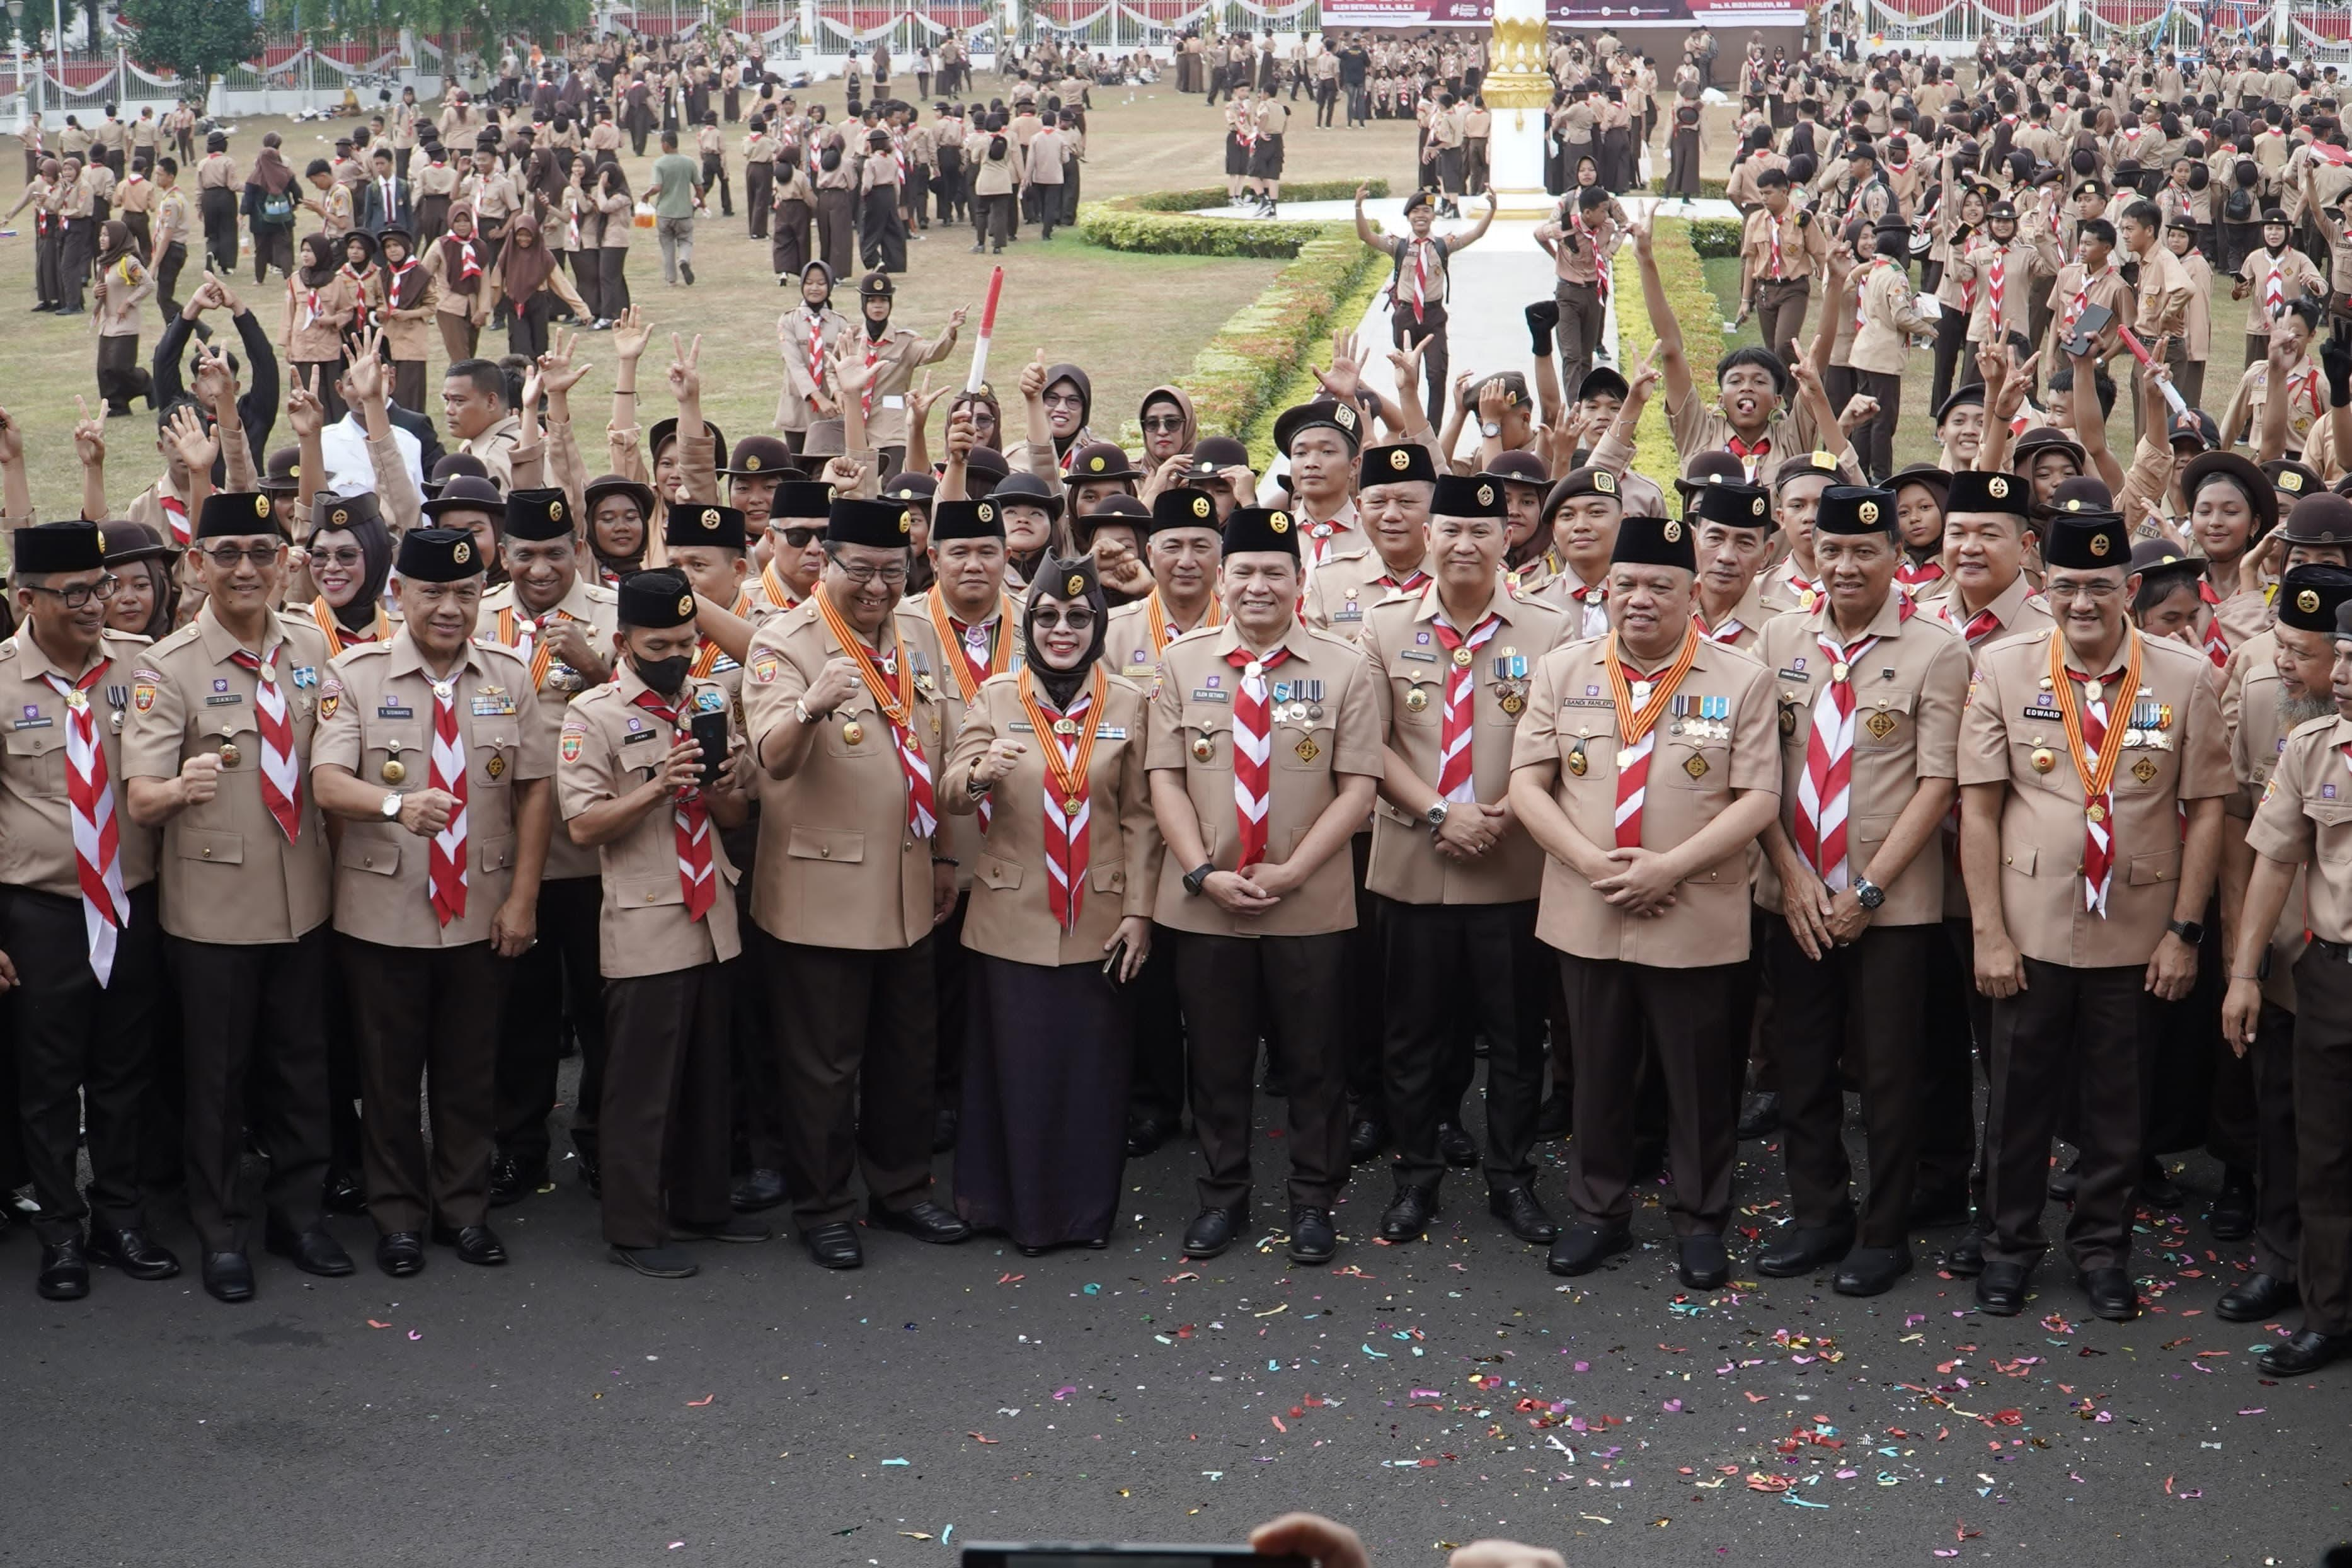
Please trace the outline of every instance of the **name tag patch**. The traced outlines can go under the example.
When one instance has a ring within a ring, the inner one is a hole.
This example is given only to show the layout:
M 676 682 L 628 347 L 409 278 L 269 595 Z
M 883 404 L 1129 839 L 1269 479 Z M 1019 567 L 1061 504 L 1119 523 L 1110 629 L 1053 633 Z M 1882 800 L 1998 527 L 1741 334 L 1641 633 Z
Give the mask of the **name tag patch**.
M 206 697 L 205 705 L 208 707 L 239 706 L 244 701 L 241 694 L 231 694 L 224 695 L 211 695 Z
M 2047 722 L 2063 722 L 2063 715 L 2056 707 L 2029 706 L 2021 710 L 2021 717 Z
M 1205 688 L 1194 688 L 1191 695 L 1192 700 L 1205 702 L 1226 703 L 1229 699 L 1229 695 L 1222 691 Z
M 376 711 L 378 718 L 412 718 L 415 716 L 415 708 L 388 702 L 381 704 Z
M 1433 652 L 1417 649 L 1402 649 L 1399 653 L 1400 659 L 1433 664 L 1437 661 L 1437 655 Z

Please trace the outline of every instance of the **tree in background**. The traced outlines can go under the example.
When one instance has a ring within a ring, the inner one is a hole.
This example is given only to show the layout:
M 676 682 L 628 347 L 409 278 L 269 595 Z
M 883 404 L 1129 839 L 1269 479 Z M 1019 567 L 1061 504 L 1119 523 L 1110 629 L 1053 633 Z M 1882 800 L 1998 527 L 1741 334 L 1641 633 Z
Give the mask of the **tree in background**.
M 196 99 L 202 102 L 215 77 L 259 56 L 262 43 L 259 27 L 247 5 L 215 0 L 122 0 L 121 19 L 136 32 L 129 53 L 138 64 L 154 70 L 169 69 L 194 88 Z

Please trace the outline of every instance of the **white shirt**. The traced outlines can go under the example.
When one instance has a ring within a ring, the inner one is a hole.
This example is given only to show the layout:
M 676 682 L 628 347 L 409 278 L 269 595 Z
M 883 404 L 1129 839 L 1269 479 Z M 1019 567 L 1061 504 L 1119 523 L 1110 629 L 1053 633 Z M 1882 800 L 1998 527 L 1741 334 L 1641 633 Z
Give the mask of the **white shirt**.
M 327 487 L 338 495 L 347 497 L 375 490 L 376 485 L 373 464 L 368 453 L 365 427 L 355 411 L 325 428 L 320 436 Z M 390 431 L 412 484 L 422 494 L 421 444 L 415 435 L 394 423 Z

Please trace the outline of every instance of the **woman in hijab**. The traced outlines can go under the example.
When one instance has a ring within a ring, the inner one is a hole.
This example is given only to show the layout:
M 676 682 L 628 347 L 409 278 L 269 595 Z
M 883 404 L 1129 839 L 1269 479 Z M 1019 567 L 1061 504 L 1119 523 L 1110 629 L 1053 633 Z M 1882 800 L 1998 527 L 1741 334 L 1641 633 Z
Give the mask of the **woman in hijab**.
M 404 409 L 420 413 L 425 408 L 427 357 L 439 308 L 439 289 L 428 260 L 415 255 L 414 239 L 406 229 L 395 225 L 386 226 L 378 236 L 382 267 L 377 289 L 383 314 L 384 345 L 393 368 L 393 400 Z
M 614 587 L 625 576 L 642 568 L 648 534 L 647 520 L 655 512 L 655 494 L 651 487 L 616 475 L 606 475 L 589 483 L 583 495 L 589 517 L 589 541 L 604 586 Z
M 237 252 L 236 228 L 238 214 L 238 193 L 228 183 L 203 184 L 205 171 L 201 164 L 194 164 L 186 171 L 197 185 L 197 203 L 205 241 L 205 252 L 216 271 L 232 273 Z M 219 157 L 226 163 L 228 139 L 225 132 L 215 131 L 206 133 L 205 161 Z M 225 179 L 234 182 L 232 165 Z
M 585 305 L 558 267 L 552 251 L 545 244 L 539 219 L 529 212 L 516 214 L 509 223 L 507 240 L 492 267 L 488 287 L 494 298 L 503 298 L 509 314 L 509 352 L 535 360 L 548 350 L 549 323 L 559 303 L 566 305 L 583 320 L 589 319 Z
M 485 283 L 488 252 L 475 227 L 475 211 L 469 200 L 457 199 L 447 209 L 447 230 L 426 252 L 424 262 L 436 298 L 435 319 L 447 359 L 452 363 L 477 356 L 480 330 L 489 316 L 491 295 Z
M 604 219 L 594 191 L 593 167 L 584 160 L 574 160 L 557 213 L 566 235 L 565 253 L 573 273 L 575 287 L 588 308 L 588 319 L 581 324 L 589 330 L 603 329 L 610 325 L 604 309 L 601 234 Z
M 959 412 L 968 413 L 971 422 L 974 445 L 1003 453 L 1003 423 L 1000 405 L 992 391 L 984 386 L 980 392 L 958 392 L 949 404 L 948 417 L 951 422 Z
M 309 575 L 318 592 L 307 611 L 325 638 L 331 659 L 353 645 L 387 640 L 394 627 L 383 610 L 383 592 L 393 561 L 393 540 L 373 505 L 337 505 L 339 497 L 321 492 L 313 509 L 314 524 L 306 545 Z
M 1106 1247 L 1120 1196 L 1132 1012 L 1125 990 L 1148 956 L 1161 850 L 1144 768 L 1145 693 L 1101 665 L 1108 607 L 1091 559 L 1082 557 L 1045 561 L 1024 607 L 1024 667 L 988 679 L 971 706 L 943 772 L 940 797 L 950 813 L 990 812 L 988 838 L 976 865 L 962 944 L 979 956 L 980 1008 L 967 1046 L 954 1196 L 957 1211 L 975 1228 L 1003 1230 L 1026 1256 L 1067 1244 Z
M 260 284 L 268 267 L 275 266 L 283 277 L 290 275 L 294 267 L 293 229 L 298 205 L 293 188 L 297 175 L 282 156 L 278 133 L 267 133 L 247 181 L 242 206 L 254 243 L 255 282 Z
M 804 450 L 809 427 L 820 419 L 836 417 L 841 411 L 826 389 L 827 361 L 856 334 L 855 323 L 830 305 L 835 277 L 823 261 L 810 261 L 802 268 L 799 278 L 800 302 L 778 319 L 776 329 L 784 371 L 774 423 L 795 455 Z
M 108 569 L 116 574 L 119 586 L 113 598 L 106 601 L 106 621 L 110 629 L 157 640 L 176 627 L 177 593 L 171 564 L 171 552 L 153 529 L 137 522 L 117 521 L 101 525 L 101 536 Z
M 596 173 L 596 199 L 602 220 L 600 230 L 600 277 L 602 319 L 609 323 L 618 320 L 632 303 L 625 273 L 635 213 L 635 201 L 618 162 L 609 161 L 599 163 Z
M 1146 478 L 1140 493 L 1147 501 L 1171 482 L 1181 482 L 1181 473 L 1170 470 L 1167 465 L 1180 455 L 1188 458 L 1198 437 L 1196 415 L 1188 395 L 1177 385 L 1162 384 L 1146 392 L 1139 413 Z
M 780 284 L 796 277 L 803 277 L 810 256 L 810 233 L 815 208 L 815 194 L 798 141 L 788 139 L 781 142 L 775 155 L 772 200 L 771 261 Z
M 359 296 L 342 263 L 341 243 L 321 234 L 312 234 L 301 240 L 301 265 L 287 283 L 287 323 L 284 337 L 295 384 L 310 388 L 324 406 L 329 423 L 341 418 L 346 407 L 335 388 L 343 362 L 342 333 L 360 308 Z
M 1042 449 L 1049 446 L 1055 466 L 1066 471 L 1076 450 L 1097 440 L 1088 428 L 1091 412 L 1091 382 L 1086 372 L 1076 364 L 1065 362 L 1040 369 L 1033 363 L 1022 371 L 1020 388 L 1028 407 L 1030 460 L 1034 465 Z
M 155 292 L 152 274 L 142 264 L 130 225 L 119 219 L 107 221 L 100 232 L 100 247 L 95 265 L 96 381 L 107 417 L 129 415 L 132 398 L 152 397 L 152 380 L 139 360 L 139 338 L 142 306 Z

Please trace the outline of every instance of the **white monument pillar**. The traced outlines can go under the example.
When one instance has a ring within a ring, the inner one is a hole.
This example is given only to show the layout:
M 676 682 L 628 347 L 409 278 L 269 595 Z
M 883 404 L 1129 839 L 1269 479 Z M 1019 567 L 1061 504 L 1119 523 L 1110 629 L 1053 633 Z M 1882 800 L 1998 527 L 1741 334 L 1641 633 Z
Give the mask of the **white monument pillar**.
M 1554 204 L 1544 187 L 1544 137 L 1552 86 L 1547 66 L 1547 0 L 1495 0 L 1488 71 L 1482 83 L 1483 97 L 1493 116 L 1489 147 L 1490 180 L 1503 214 L 1549 215 Z

